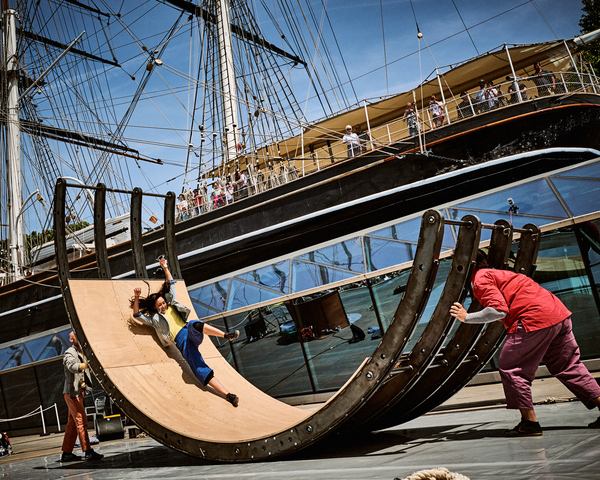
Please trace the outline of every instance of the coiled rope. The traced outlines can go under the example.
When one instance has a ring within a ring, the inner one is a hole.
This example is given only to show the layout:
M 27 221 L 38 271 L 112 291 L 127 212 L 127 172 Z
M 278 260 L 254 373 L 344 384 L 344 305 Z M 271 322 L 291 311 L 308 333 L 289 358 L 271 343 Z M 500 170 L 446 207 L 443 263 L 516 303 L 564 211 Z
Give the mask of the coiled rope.
M 406 477 L 404 479 L 396 478 L 393 480 L 469 480 L 469 478 L 459 473 L 454 473 L 450 472 L 447 468 L 443 467 L 439 467 L 429 470 L 422 470 Z

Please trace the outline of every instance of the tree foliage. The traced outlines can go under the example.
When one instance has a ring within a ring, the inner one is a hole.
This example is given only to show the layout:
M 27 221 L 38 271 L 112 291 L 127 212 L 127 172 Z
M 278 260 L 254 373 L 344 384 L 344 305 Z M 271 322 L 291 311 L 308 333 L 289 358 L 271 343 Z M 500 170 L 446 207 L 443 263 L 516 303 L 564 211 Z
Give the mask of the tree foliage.
M 582 10 L 583 13 L 579 23 L 581 29 L 581 33 L 588 33 L 600 28 L 600 0 L 582 0 L 583 5 Z M 584 46 L 583 51 L 584 59 L 592 65 L 597 75 L 600 74 L 600 40 L 596 40 Z

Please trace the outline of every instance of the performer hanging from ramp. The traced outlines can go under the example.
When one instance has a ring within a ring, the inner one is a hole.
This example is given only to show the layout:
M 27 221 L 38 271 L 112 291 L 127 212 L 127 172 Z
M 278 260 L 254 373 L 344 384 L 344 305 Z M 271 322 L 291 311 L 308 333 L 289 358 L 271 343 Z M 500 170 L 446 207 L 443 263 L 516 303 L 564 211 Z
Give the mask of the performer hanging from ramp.
M 134 288 L 134 296 L 130 301 L 130 305 L 133 310 L 133 322 L 153 326 L 163 347 L 167 347 L 170 343 L 174 343 L 190 366 L 194 374 L 204 386 L 208 385 L 225 397 L 234 407 L 238 407 L 239 399 L 235 394 L 228 392 L 220 381 L 214 376 L 214 372 L 204 361 L 198 349 L 203 340 L 205 335 L 221 337 L 230 341 L 239 337 L 239 331 L 224 332 L 199 320 L 193 320 L 188 323 L 187 319 L 190 313 L 190 309 L 176 301 L 175 281 L 169 269 L 165 258 L 161 258 L 159 262 L 165 274 L 166 280 L 161 290 L 146 297 L 141 297 L 141 287 Z

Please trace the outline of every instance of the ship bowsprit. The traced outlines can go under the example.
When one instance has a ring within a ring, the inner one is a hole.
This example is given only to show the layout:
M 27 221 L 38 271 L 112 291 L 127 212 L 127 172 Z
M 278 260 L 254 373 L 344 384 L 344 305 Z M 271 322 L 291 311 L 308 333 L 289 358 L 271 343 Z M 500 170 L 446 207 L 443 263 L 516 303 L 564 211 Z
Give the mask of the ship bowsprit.
M 200 344 L 200 352 L 219 380 L 240 398 L 239 406 L 235 408 L 210 388 L 202 387 L 174 344 L 163 349 L 152 329 L 133 324 L 129 301 L 136 286 L 144 291 L 159 291 L 162 281 L 148 280 L 144 251 L 144 237 L 141 233 L 141 190 L 132 191 L 131 223 L 134 272 L 131 279 L 111 279 L 106 243 L 103 239 L 105 186 L 88 187 L 96 190 L 95 220 L 97 279 L 75 278 L 78 273 L 69 271 L 64 229 L 56 227 L 64 224 L 66 190 L 70 185 L 60 178 L 56 186 L 54 210 L 56 251 L 62 293 L 71 324 L 98 382 L 123 413 L 153 438 L 167 446 L 190 455 L 213 461 L 234 462 L 259 461 L 291 453 L 310 445 L 335 432 L 376 427 L 386 423 L 382 418 L 404 421 L 435 407 L 464 385 L 484 364 L 483 357 L 474 362 L 470 351 L 479 348 L 486 360 L 500 343 L 501 332 L 490 333 L 496 342 L 480 341 L 481 329 L 459 330 L 452 338 L 452 343 L 462 342 L 459 355 L 444 347 L 453 321 L 449 316 L 447 303 L 465 298 L 471 269 L 476 256 L 482 227 L 494 229 L 490 255 L 505 266 L 513 231 L 505 222 L 483 226 L 477 217 L 468 215 L 459 222 L 448 222 L 434 209 L 423 214 L 416 254 L 407 284 L 389 327 L 370 357 L 366 358 L 341 389 L 316 411 L 309 412 L 276 400 L 246 381 L 209 340 Z M 437 273 L 444 229 L 447 223 L 458 224 L 459 234 L 451 269 L 438 307 L 413 352 L 402 355 L 423 313 Z M 165 195 L 164 241 L 167 260 L 176 280 L 177 300 L 193 310 L 188 320 L 197 319 L 178 265 L 174 228 L 175 194 Z M 523 273 L 531 273 L 537 249 L 538 229 L 530 224 L 520 232 L 528 238 L 526 252 L 519 251 Z M 445 357 L 443 374 L 431 373 Z M 410 397 L 410 405 L 402 405 Z

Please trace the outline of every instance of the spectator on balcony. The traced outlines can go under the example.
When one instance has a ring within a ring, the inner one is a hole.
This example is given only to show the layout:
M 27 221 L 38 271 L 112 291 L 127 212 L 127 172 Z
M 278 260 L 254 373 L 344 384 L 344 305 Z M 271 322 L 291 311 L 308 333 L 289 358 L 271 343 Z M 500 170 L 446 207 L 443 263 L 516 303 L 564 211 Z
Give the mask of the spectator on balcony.
M 527 89 L 525 83 L 519 83 L 515 80 L 508 88 L 508 92 L 510 95 L 510 103 L 512 104 L 519 103 L 519 97 L 518 99 L 517 88 L 520 92 L 522 101 L 527 100 Z M 511 79 L 507 76 L 507 80 Z
M 444 121 L 444 117 L 443 110 L 444 104 L 436 99 L 436 95 L 432 94 L 430 98 L 429 109 L 431 113 L 432 119 L 432 129 L 438 128 L 442 126 Z
M 182 194 L 178 195 L 179 202 L 176 203 L 176 207 L 177 213 L 176 219 L 181 220 L 186 220 L 189 216 L 189 208 L 188 203 L 185 199 L 184 195 Z
M 494 86 L 492 81 L 487 82 L 486 87 L 484 90 L 484 96 L 487 102 L 487 107 L 489 111 L 498 107 L 498 90 Z
M 460 96 L 461 102 L 457 106 L 458 115 L 459 119 L 463 119 L 471 117 L 473 113 L 472 107 L 470 103 L 468 94 L 466 92 L 462 92 Z
M 362 131 L 362 128 L 360 124 L 355 125 L 355 132 L 359 139 L 359 144 L 361 153 L 363 153 L 367 151 L 367 145 L 369 140 L 369 136 L 367 132 Z
M 194 208 L 194 212 L 196 216 L 201 214 L 202 212 L 202 197 L 198 189 L 194 189 L 193 191 L 194 195 L 193 198 Z
M 480 79 L 479 82 L 479 87 L 480 89 L 476 92 L 472 98 L 473 105 L 475 113 L 478 114 L 487 111 L 488 104 L 485 98 L 485 91 L 486 83 L 484 79 Z
M 407 123 L 409 135 L 412 136 L 416 136 L 419 132 L 419 115 L 413 103 L 408 102 L 404 114 L 404 118 Z
M 547 96 L 556 93 L 556 79 L 553 73 L 547 70 L 541 68 L 540 62 L 535 62 L 533 65 L 535 72 L 533 76 L 529 77 L 536 84 L 537 88 L 538 97 Z
M 347 158 L 352 158 L 361 154 L 360 146 L 360 142 L 357 134 L 352 132 L 352 128 L 351 125 L 346 125 L 346 132 L 342 138 L 342 142 L 347 144 Z

